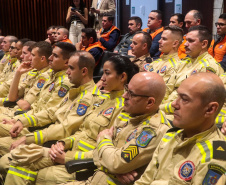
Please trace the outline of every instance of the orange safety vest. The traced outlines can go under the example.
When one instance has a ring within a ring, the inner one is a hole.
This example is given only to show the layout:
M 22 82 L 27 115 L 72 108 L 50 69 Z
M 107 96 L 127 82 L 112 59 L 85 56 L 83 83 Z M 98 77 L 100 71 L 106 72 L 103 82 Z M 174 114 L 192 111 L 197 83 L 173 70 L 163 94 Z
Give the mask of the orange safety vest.
M 186 57 L 188 55 L 184 52 L 186 52 L 184 44 L 186 43 L 186 36 L 183 36 L 183 41 L 181 45 L 179 46 L 178 51 L 178 55 L 180 59 L 182 59 Z
M 72 44 L 73 44 L 71 40 L 69 39 L 65 39 L 59 42 L 66 42 Z
M 113 25 L 110 30 L 109 30 L 106 32 L 102 33 L 102 27 L 100 30 L 100 34 L 102 38 L 106 41 L 109 41 L 110 37 L 110 35 L 113 31 L 117 29 L 118 30 L 120 31 L 117 27 Z M 106 49 L 102 44 L 100 41 L 98 41 L 100 45 L 104 48 L 105 51 Z M 119 37 L 118 42 L 120 38 L 121 37 Z
M 214 46 L 215 40 L 212 40 L 211 44 L 208 50 L 209 54 L 212 55 L 217 62 L 221 62 L 222 61 L 224 56 L 226 53 L 226 35 L 220 42 L 215 45 Z
M 155 36 L 162 32 L 163 32 L 164 28 L 165 27 L 162 27 L 156 30 L 152 33 L 150 33 L 150 36 L 152 37 L 152 41 L 155 37 Z M 145 28 L 141 31 L 149 33 L 150 29 L 149 28 Z

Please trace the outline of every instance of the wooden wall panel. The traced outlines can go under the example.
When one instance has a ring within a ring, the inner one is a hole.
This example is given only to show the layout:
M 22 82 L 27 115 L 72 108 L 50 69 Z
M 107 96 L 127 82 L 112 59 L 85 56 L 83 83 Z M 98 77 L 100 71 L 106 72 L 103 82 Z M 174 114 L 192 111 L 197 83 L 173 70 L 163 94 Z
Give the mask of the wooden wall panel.
M 72 0 L 1 0 L 0 5 L 0 20 L 2 27 L 2 35 L 14 35 L 19 38 L 28 38 L 37 41 L 44 40 L 46 37 L 46 31 L 49 26 L 54 25 L 60 25 L 64 26 L 68 28 L 69 26 L 65 21 L 67 13 L 68 8 L 71 4 Z M 88 9 L 91 6 L 92 0 L 84 0 Z

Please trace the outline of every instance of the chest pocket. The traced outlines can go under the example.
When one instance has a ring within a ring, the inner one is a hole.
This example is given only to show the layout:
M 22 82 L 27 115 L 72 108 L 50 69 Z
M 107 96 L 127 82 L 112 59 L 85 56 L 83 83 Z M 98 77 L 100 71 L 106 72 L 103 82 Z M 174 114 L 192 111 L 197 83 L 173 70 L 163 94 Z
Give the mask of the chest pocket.
M 115 107 L 110 107 L 106 109 L 105 109 L 99 113 L 98 114 L 90 123 L 89 126 L 89 134 L 91 138 L 96 140 L 97 135 L 102 131 L 106 129 L 110 128 L 111 121 L 114 111 Z
M 191 182 L 189 182 L 178 179 L 174 176 L 170 178 L 168 185 L 176 185 L 174 184 L 179 185 L 191 185 Z

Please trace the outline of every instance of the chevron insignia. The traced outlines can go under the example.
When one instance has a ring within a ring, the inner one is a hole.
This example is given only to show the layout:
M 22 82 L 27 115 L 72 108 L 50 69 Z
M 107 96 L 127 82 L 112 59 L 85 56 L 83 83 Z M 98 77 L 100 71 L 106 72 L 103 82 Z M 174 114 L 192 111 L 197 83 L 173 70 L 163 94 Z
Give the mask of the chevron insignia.
M 128 163 L 131 161 L 139 154 L 138 147 L 137 145 L 129 145 L 126 149 L 122 151 L 121 156 L 124 160 Z

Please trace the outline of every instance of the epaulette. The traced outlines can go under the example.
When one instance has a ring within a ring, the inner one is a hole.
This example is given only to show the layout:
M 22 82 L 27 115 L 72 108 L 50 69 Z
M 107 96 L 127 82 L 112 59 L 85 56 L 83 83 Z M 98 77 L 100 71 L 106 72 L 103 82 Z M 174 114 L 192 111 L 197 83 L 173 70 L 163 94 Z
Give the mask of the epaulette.
M 216 159 L 222 160 L 226 160 L 226 141 L 222 141 L 218 140 L 220 141 L 213 141 L 213 158 Z

